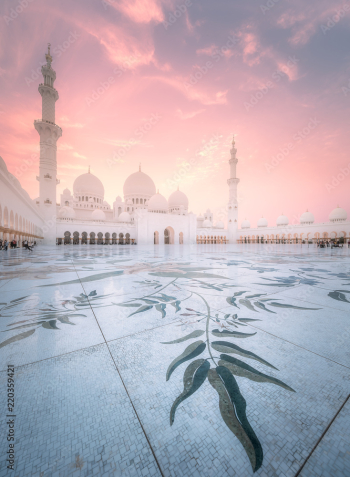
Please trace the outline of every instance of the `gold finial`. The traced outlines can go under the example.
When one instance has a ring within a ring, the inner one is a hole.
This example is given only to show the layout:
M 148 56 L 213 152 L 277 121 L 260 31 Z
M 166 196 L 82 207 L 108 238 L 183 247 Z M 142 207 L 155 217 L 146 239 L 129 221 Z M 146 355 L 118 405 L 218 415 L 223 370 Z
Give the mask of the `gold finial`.
M 139 163 L 139 172 L 141 172 L 141 163 Z
M 89 164 L 88 172 L 90 175 L 90 166 Z
M 235 144 L 235 135 L 233 135 L 232 145 L 234 146 Z
M 48 43 L 48 52 L 45 56 L 46 60 L 48 65 L 50 66 L 52 61 L 52 57 L 50 53 L 50 49 L 51 45 L 52 44 Z

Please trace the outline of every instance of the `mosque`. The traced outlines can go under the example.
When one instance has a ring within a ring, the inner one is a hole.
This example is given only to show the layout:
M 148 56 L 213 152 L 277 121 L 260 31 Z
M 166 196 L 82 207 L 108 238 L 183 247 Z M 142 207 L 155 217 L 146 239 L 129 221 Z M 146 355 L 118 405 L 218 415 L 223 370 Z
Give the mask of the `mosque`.
M 42 118 L 34 121 L 34 126 L 40 137 L 40 159 L 39 174 L 36 178 L 39 183 L 39 197 L 32 200 L 14 175 L 8 172 L 5 161 L 0 157 L 0 238 L 10 240 L 16 239 L 20 245 L 24 239 L 50 244 L 167 244 L 240 243 L 285 243 L 314 242 L 320 239 L 339 238 L 350 239 L 350 222 L 344 209 L 337 207 L 330 213 L 328 223 L 315 223 L 313 213 L 306 211 L 294 224 L 283 214 L 278 218 L 275 226 L 269 226 L 266 219 L 261 218 L 254 229 L 246 219 L 238 228 L 238 208 L 237 189 L 239 181 L 236 175 L 237 153 L 234 139 L 230 150 L 228 187 L 227 224 L 220 220 L 215 221 L 209 208 L 204 215 L 197 216 L 189 211 L 189 200 L 181 190 L 175 190 L 167 199 L 157 191 L 153 180 L 140 168 L 126 179 L 123 188 L 123 197 L 117 196 L 111 207 L 105 200 L 105 189 L 100 179 L 88 171 L 75 179 L 72 192 L 65 188 L 57 204 L 57 143 L 63 131 L 55 122 L 55 104 L 59 97 L 54 85 L 56 74 L 51 65 L 52 59 L 49 46 L 45 64 L 42 68 L 43 80 L 38 89 L 42 99 Z

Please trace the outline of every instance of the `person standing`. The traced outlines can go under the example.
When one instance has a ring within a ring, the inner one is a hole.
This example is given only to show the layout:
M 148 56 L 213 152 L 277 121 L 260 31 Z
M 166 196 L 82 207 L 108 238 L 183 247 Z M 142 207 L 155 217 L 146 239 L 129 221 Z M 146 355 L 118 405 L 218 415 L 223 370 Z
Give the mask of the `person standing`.
M 4 245 L 4 250 L 6 250 L 7 252 L 8 248 L 8 242 L 5 238 Z

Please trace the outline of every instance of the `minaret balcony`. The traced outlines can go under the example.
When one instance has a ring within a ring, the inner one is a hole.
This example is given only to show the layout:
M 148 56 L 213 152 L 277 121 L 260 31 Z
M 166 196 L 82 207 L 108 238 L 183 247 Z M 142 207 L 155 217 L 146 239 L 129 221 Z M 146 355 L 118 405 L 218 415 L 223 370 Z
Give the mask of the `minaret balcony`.
M 48 199 L 47 198 L 44 202 L 45 205 L 51 205 L 52 203 L 53 202 Z
M 46 179 L 47 179 L 51 180 L 52 178 L 53 177 L 49 174 L 45 174 L 44 177 Z

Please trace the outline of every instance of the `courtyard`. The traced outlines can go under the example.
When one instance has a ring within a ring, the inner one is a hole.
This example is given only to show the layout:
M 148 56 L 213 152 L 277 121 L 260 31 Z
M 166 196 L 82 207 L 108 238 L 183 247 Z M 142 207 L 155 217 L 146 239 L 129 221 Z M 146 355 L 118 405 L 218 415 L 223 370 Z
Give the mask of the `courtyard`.
M 36 246 L 33 252 L 23 249 L 0 251 L 0 304 L 1 308 L 0 363 L 1 438 L 0 476 L 137 476 L 192 477 L 261 476 L 344 477 L 349 475 L 350 461 L 350 381 L 350 248 L 322 249 L 306 244 L 263 244 L 203 245 L 112 246 L 86 245 L 52 247 Z M 13 443 L 13 470 L 8 469 L 9 442 Z M 8 393 L 9 370 L 13 400 L 9 409 Z

